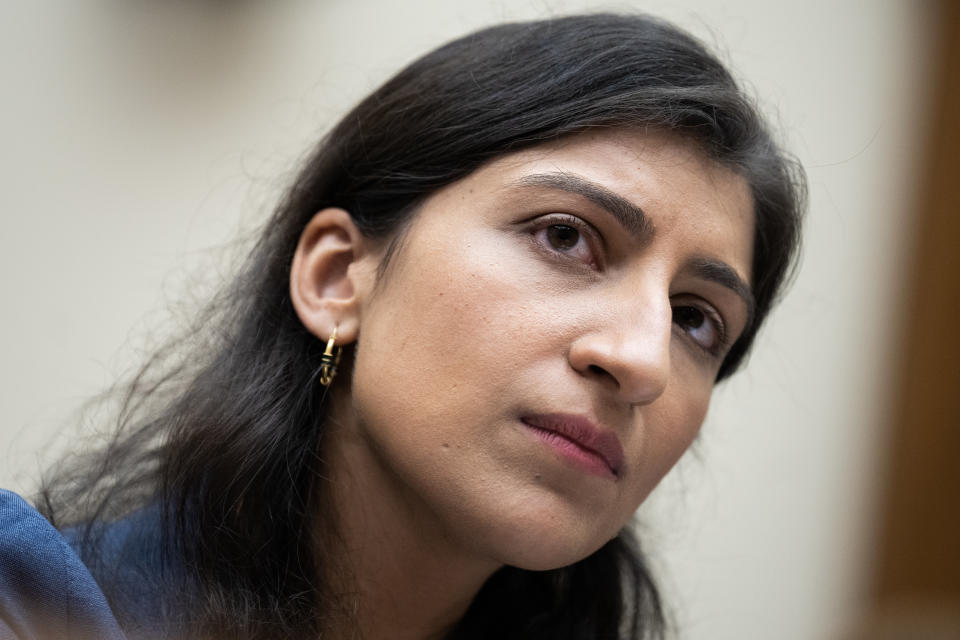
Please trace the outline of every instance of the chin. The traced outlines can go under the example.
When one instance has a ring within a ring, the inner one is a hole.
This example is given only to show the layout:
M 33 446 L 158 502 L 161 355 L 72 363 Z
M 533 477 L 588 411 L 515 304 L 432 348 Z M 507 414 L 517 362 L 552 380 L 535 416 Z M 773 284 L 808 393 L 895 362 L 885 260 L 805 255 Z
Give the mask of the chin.
M 482 547 L 481 552 L 501 564 L 532 571 L 546 571 L 570 565 L 588 557 L 617 535 L 622 527 L 612 523 L 604 526 L 601 518 L 566 512 L 556 513 L 539 509 L 521 516 L 515 512 L 514 517 L 506 521 L 501 518 L 485 520 L 485 526 L 471 527 L 476 542 Z
M 525 545 L 519 546 L 511 550 L 504 564 L 521 569 L 533 571 L 544 571 L 556 569 L 570 565 L 580 561 L 594 553 L 615 535 L 598 540 L 592 540 L 587 543 L 577 540 L 567 540 L 561 537 L 550 539 L 538 538 Z

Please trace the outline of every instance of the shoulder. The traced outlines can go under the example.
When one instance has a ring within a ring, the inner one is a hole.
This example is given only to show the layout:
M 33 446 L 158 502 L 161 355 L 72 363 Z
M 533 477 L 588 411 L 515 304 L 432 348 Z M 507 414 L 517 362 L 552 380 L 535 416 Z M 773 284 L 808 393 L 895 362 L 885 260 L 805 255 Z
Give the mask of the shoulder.
M 165 541 L 162 511 L 158 504 L 153 503 L 136 510 L 121 519 L 97 525 L 90 532 L 66 530 L 65 534 L 74 548 L 81 549 L 92 574 L 102 587 L 122 628 L 132 637 L 166 637 L 178 628 L 187 590 L 182 564 L 177 553 Z
M 120 639 L 124 637 L 101 589 L 69 543 L 40 513 L 19 496 L 9 491 L 0 490 L 0 639 L 17 638 L 93 638 Z

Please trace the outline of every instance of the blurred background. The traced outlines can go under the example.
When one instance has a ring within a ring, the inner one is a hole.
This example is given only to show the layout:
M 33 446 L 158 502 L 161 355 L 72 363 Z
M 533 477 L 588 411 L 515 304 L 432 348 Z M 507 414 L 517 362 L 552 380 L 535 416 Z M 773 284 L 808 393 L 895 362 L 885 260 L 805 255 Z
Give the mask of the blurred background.
M 811 196 L 802 269 L 792 289 L 761 335 L 749 367 L 718 389 L 708 421 L 696 446 L 641 509 L 638 523 L 676 623 L 674 637 L 697 640 L 960 639 L 960 410 L 960 334 L 954 326 L 960 316 L 960 132 L 960 3 L 883 0 L 791 2 L 682 0 L 604 3 L 569 0 L 472 1 L 304 0 L 42 0 L 5 6 L 0 45 L 2 120 L 0 230 L 0 485 L 29 495 L 43 466 L 83 444 L 74 424 L 81 403 L 129 371 L 229 268 L 238 241 L 267 216 L 306 151 L 345 110 L 409 60 L 446 40 L 494 22 L 593 10 L 644 11 L 673 20 L 704 39 L 742 78 L 809 173 Z

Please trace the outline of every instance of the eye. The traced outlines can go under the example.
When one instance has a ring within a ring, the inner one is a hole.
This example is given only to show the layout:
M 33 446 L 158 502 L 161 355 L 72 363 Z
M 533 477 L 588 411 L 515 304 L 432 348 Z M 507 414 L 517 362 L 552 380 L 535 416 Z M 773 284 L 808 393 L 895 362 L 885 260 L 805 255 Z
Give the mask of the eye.
M 580 240 L 580 232 L 571 226 L 556 224 L 549 226 L 546 230 L 546 237 L 549 243 L 554 249 L 565 252 L 574 249 Z
M 534 238 L 540 246 L 552 253 L 570 257 L 593 266 L 597 266 L 598 260 L 594 247 L 593 234 L 585 222 L 575 217 L 574 216 L 551 216 L 541 221 L 539 228 L 534 232 Z
M 693 305 L 685 304 L 674 306 L 672 316 L 673 322 L 693 340 L 697 345 L 710 354 L 719 355 L 725 346 L 725 327 L 717 312 Z

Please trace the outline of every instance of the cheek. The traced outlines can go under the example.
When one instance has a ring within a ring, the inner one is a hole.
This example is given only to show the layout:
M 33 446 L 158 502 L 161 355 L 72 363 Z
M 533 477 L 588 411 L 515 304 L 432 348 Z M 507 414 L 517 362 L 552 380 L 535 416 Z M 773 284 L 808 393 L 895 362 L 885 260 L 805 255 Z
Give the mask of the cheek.
M 442 228 L 434 233 L 424 232 L 397 257 L 398 263 L 362 319 L 362 329 L 358 344 L 358 356 L 369 356 L 381 373 L 381 384 L 421 387 L 435 399 L 450 390 L 469 400 L 481 392 L 474 385 L 487 389 L 504 380 L 503 372 L 530 360 L 553 332 L 546 326 L 551 313 L 536 296 L 539 289 L 528 259 L 510 238 L 500 231 L 476 231 L 458 236 L 455 229 Z M 385 379 L 388 370 L 400 379 Z
M 545 300 L 532 303 L 528 262 L 504 249 L 502 235 L 492 247 L 479 241 L 475 235 L 455 252 L 410 245 L 376 299 L 362 315 L 352 379 L 353 424 L 365 447 L 374 453 L 369 468 L 402 495 L 403 503 L 425 508 L 453 538 L 466 544 L 491 545 L 490 556 L 537 546 L 531 541 L 544 533 L 538 528 L 558 519 L 563 511 L 554 506 L 561 501 L 531 482 L 524 470 L 524 454 L 514 424 L 518 402 L 534 397 L 542 380 L 530 374 L 534 363 L 556 360 L 558 331 L 540 331 Z M 527 531 L 530 543 L 517 539 L 517 531 Z
M 404 248 L 378 295 L 362 316 L 353 381 L 353 396 L 358 414 L 372 429 L 388 429 L 382 436 L 400 446 L 402 440 L 426 437 L 428 442 L 452 445 L 465 443 L 471 421 L 475 422 L 483 411 L 496 411 L 496 399 L 502 397 L 510 378 L 505 373 L 529 356 L 521 340 L 513 340 L 530 321 L 528 293 L 517 283 L 515 258 L 505 254 L 501 242 L 489 242 L 477 232 L 468 240 L 454 236 L 450 231 L 440 234 L 419 233 L 418 242 Z
M 639 428 L 635 431 L 642 439 L 638 457 L 635 465 L 636 477 L 631 480 L 631 502 L 637 506 L 643 501 L 690 447 L 697 437 L 706 415 L 713 386 L 685 380 L 683 384 L 675 384 L 655 404 L 642 408 Z

